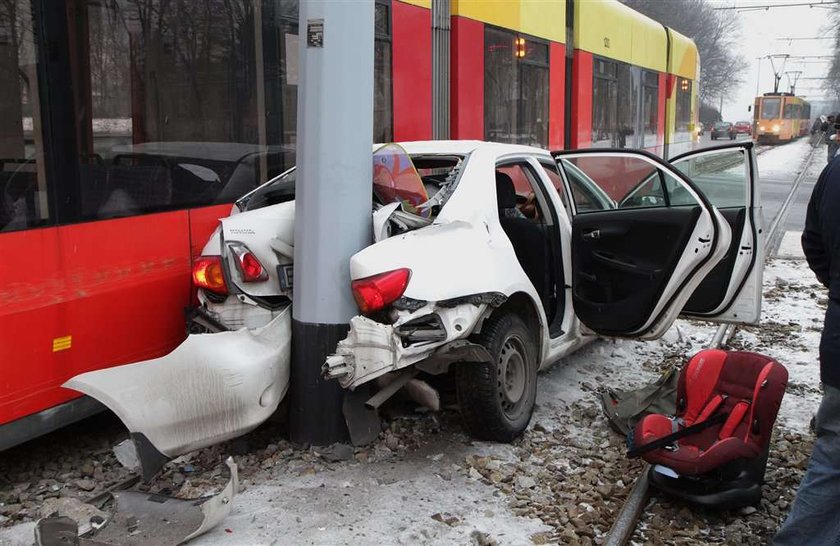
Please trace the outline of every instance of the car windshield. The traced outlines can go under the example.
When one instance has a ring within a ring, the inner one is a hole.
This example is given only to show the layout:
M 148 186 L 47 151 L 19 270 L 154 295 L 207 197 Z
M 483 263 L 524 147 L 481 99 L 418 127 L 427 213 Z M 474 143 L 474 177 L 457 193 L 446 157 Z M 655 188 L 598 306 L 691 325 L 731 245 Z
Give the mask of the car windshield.
M 729 127 L 730 125 L 729 123 L 723 122 L 719 122 L 715 124 L 715 128 L 725 129 Z

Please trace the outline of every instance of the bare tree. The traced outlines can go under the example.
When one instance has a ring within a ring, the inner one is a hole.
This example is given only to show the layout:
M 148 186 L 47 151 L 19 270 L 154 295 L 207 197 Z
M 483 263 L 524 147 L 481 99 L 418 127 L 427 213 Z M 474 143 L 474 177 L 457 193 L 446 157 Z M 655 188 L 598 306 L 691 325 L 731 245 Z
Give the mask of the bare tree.
M 825 89 L 830 97 L 840 102 L 840 5 L 835 5 L 831 12 L 830 19 L 833 24 L 834 34 L 833 47 L 833 57 L 825 80 L 823 84 Z
M 699 94 L 702 102 L 711 102 L 733 91 L 743 80 L 743 75 L 747 65 L 746 60 L 737 53 L 737 42 L 740 35 L 740 24 L 738 19 L 716 10 L 705 0 L 621 0 L 627 5 L 692 39 L 698 48 L 701 61 L 700 84 Z

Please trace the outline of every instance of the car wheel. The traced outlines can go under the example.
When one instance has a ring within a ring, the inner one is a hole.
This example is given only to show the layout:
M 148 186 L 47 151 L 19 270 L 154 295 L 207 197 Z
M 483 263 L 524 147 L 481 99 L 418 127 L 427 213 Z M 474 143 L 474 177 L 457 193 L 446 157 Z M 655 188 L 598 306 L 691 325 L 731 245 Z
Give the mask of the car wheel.
M 711 136 L 711 140 L 716 140 L 716 137 L 715 136 Z
M 521 435 L 527 427 L 535 405 L 537 374 L 537 342 L 523 320 L 517 314 L 505 313 L 488 318 L 474 341 L 484 346 L 491 355 L 491 361 L 482 363 L 460 363 L 456 369 L 456 391 L 464 426 L 468 433 L 477 439 L 503 442 L 509 442 Z

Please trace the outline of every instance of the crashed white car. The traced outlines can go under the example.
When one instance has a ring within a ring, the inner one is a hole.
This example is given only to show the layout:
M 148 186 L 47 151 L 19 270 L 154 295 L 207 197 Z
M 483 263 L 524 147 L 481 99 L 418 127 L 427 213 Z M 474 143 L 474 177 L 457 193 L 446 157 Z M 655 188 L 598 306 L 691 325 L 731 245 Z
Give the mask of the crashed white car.
M 756 323 L 760 317 L 763 250 L 757 171 L 751 141 L 692 152 L 666 162 L 646 152 L 618 150 L 547 151 L 530 147 L 471 141 L 435 141 L 380 145 L 374 152 L 373 244 L 351 257 L 349 282 L 361 313 L 352 319 L 350 333 L 324 365 L 324 374 L 352 390 L 386 374 L 402 378 L 452 371 L 465 427 L 476 438 L 509 442 L 526 428 L 535 403 L 537 372 L 599 335 L 653 339 L 662 335 L 680 313 L 711 321 Z M 192 319 L 197 333 L 165 358 L 79 375 L 65 385 L 100 400 L 126 422 L 148 475 L 170 457 L 245 433 L 273 414 L 288 387 L 294 214 L 294 173 L 292 169 L 240 199 L 205 247 L 192 272 L 201 302 Z

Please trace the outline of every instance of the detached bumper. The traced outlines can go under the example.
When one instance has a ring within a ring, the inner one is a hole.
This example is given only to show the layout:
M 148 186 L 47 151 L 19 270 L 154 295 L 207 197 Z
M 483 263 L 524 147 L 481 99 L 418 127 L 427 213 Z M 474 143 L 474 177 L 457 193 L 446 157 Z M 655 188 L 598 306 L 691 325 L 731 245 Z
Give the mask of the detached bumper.
M 191 335 L 171 353 L 161 358 L 82 374 L 69 380 L 63 386 L 83 393 L 99 401 L 113 411 L 123 422 L 130 432 L 140 459 L 145 479 L 151 479 L 167 459 L 241 435 L 255 428 L 273 414 L 288 389 L 291 339 L 291 307 L 287 307 L 264 328 Z

